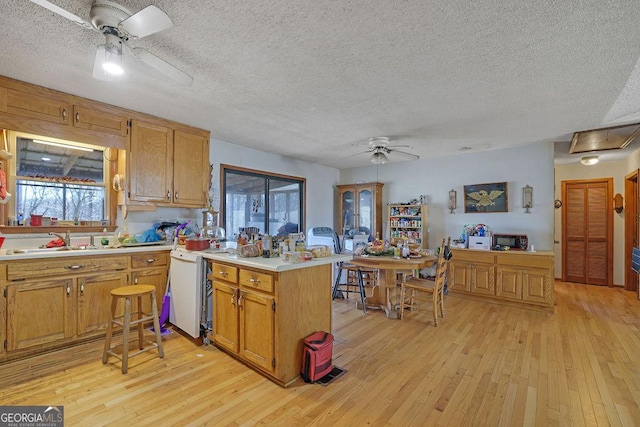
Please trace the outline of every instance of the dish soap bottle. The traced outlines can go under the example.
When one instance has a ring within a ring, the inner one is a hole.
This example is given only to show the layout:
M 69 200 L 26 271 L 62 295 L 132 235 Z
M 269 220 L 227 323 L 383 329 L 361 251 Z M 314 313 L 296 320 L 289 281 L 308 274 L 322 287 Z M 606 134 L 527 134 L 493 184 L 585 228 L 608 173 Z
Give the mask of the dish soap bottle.
M 108 246 L 109 244 L 109 240 L 107 236 L 107 229 L 103 227 L 101 241 L 102 246 Z

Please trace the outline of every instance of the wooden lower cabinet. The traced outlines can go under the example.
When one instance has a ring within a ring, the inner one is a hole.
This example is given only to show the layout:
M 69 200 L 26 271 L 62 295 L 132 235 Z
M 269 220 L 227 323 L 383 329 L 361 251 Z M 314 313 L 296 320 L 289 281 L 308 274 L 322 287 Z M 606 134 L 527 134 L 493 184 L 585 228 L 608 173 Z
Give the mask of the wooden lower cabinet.
M 277 383 L 286 387 L 298 379 L 302 354 L 304 337 L 318 330 L 331 331 L 331 264 L 277 272 L 248 268 L 228 262 L 210 261 L 210 279 L 213 285 L 213 341 L 216 346 L 244 362 Z
M 246 360 L 268 372 L 273 372 L 275 368 L 275 355 L 274 351 L 275 345 L 275 308 L 274 297 L 267 295 L 262 295 L 256 292 L 245 291 L 241 291 L 239 308 L 240 316 L 240 326 L 239 330 L 240 334 L 240 355 Z
M 214 317 L 213 322 L 214 342 L 218 345 L 269 372 L 273 372 L 275 363 L 274 346 L 274 320 L 275 316 L 274 297 L 240 289 L 218 281 L 214 281 Z
M 449 290 L 455 293 L 482 296 L 495 299 L 539 306 L 553 309 L 554 299 L 553 279 L 554 257 L 553 252 L 497 252 L 462 249 L 452 249 L 453 256 L 450 262 L 449 283 Z
M 274 323 L 275 315 L 275 299 L 272 294 L 274 288 L 268 284 L 274 282 L 271 275 L 243 269 L 239 269 L 239 275 L 234 273 L 226 280 L 234 280 L 241 276 L 256 276 L 246 280 L 241 279 L 238 285 L 231 281 L 223 282 L 220 277 L 221 265 L 214 263 L 211 270 L 214 277 L 213 283 L 214 291 L 213 338 L 215 343 L 250 363 L 269 373 L 273 373 L 275 366 L 275 351 L 274 347 L 275 333 Z M 265 288 L 265 282 L 268 294 L 255 289 Z M 237 267 L 225 266 L 225 272 Z
M 68 278 L 64 279 L 45 279 L 8 285 L 6 289 L 7 311 L 6 328 L 6 351 L 13 351 L 55 342 L 69 341 L 73 338 L 75 331 L 74 323 L 75 315 L 75 283 L 73 279 Z
M 471 264 L 466 262 L 462 262 L 455 260 L 451 260 L 449 267 L 449 274 L 448 289 L 453 291 L 470 292 L 471 286 Z
M 546 305 L 553 303 L 553 278 L 549 276 L 548 271 L 549 270 L 530 268 L 523 270 L 523 294 L 522 296 L 524 301 L 541 303 Z
M 126 273 L 121 273 L 115 272 L 115 273 L 84 276 L 77 279 L 76 289 L 77 295 L 77 334 L 80 336 L 98 331 L 106 330 L 110 317 L 110 312 L 111 290 L 123 286 L 127 285 L 127 277 Z M 119 310 L 121 316 L 124 310 L 121 304 Z
M 8 261 L 0 262 L 0 287 L 3 297 L 0 303 L 0 337 L 5 343 L 0 349 L 0 362 L 27 356 L 100 336 L 105 333 L 110 317 L 111 289 L 135 283 L 154 284 L 157 289 L 157 299 L 161 302 L 167 282 L 168 253 L 159 251 L 151 253 L 138 253 L 130 255 L 92 255 L 77 257 L 64 257 Z M 145 300 L 143 310 L 150 311 L 149 303 Z M 121 315 L 124 309 L 121 303 L 118 308 Z
M 239 288 L 236 286 L 230 286 L 224 283 L 213 280 L 213 339 L 217 346 L 222 347 L 232 352 L 239 353 L 239 342 L 238 299 Z
M 520 300 L 522 299 L 522 269 L 508 266 L 499 266 L 497 269 L 497 278 L 496 295 L 505 298 Z
M 495 289 L 493 256 L 489 253 L 481 253 L 457 252 L 457 256 L 451 258 L 449 268 L 450 270 L 449 275 L 450 279 L 449 284 L 449 289 L 456 291 L 469 292 L 477 294 L 494 295 Z
M 471 276 L 471 292 L 476 293 L 489 295 L 493 295 L 495 291 L 494 276 L 494 269 L 492 264 L 484 263 L 473 264 Z
M 156 286 L 156 301 L 158 312 L 162 311 L 161 310 L 164 295 L 167 288 L 169 255 L 165 252 L 153 252 L 149 253 L 135 254 L 131 255 L 131 284 L 144 284 Z M 143 298 L 143 311 L 147 313 L 151 313 L 151 307 L 149 298 Z

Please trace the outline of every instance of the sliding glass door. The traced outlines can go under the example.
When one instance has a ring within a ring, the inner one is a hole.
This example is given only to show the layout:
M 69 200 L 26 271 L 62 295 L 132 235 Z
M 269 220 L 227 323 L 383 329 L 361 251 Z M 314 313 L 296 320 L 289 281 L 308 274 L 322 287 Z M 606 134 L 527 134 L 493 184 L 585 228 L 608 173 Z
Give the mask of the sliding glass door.
M 231 237 L 243 227 L 256 227 L 261 234 L 279 235 L 283 236 L 293 232 L 304 231 L 304 179 L 271 174 L 264 172 L 223 167 L 222 198 L 223 202 L 224 224 L 227 234 Z

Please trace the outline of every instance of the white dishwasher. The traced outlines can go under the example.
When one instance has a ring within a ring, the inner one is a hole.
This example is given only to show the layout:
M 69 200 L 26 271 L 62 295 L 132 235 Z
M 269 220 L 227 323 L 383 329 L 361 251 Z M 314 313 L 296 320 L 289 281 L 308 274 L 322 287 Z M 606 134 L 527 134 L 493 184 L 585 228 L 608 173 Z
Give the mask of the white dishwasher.
M 184 250 L 173 250 L 170 254 L 171 258 L 170 267 L 170 315 L 169 319 L 170 323 L 179 328 L 193 337 L 198 338 L 201 334 L 201 316 L 207 305 L 203 297 L 207 293 L 202 291 L 206 285 L 203 279 L 203 259 L 201 255 Z

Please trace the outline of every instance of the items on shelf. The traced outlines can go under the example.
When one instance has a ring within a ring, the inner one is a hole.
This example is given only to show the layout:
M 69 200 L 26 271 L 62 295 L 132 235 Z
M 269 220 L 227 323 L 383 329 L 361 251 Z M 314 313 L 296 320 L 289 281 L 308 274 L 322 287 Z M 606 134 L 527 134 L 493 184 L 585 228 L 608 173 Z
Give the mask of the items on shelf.
M 388 224 L 389 228 L 388 235 L 390 241 L 393 245 L 400 240 L 407 240 L 411 243 L 417 244 L 424 249 L 428 243 L 428 236 L 427 232 L 428 226 L 427 206 L 413 203 L 407 203 L 403 204 L 388 204 Z

